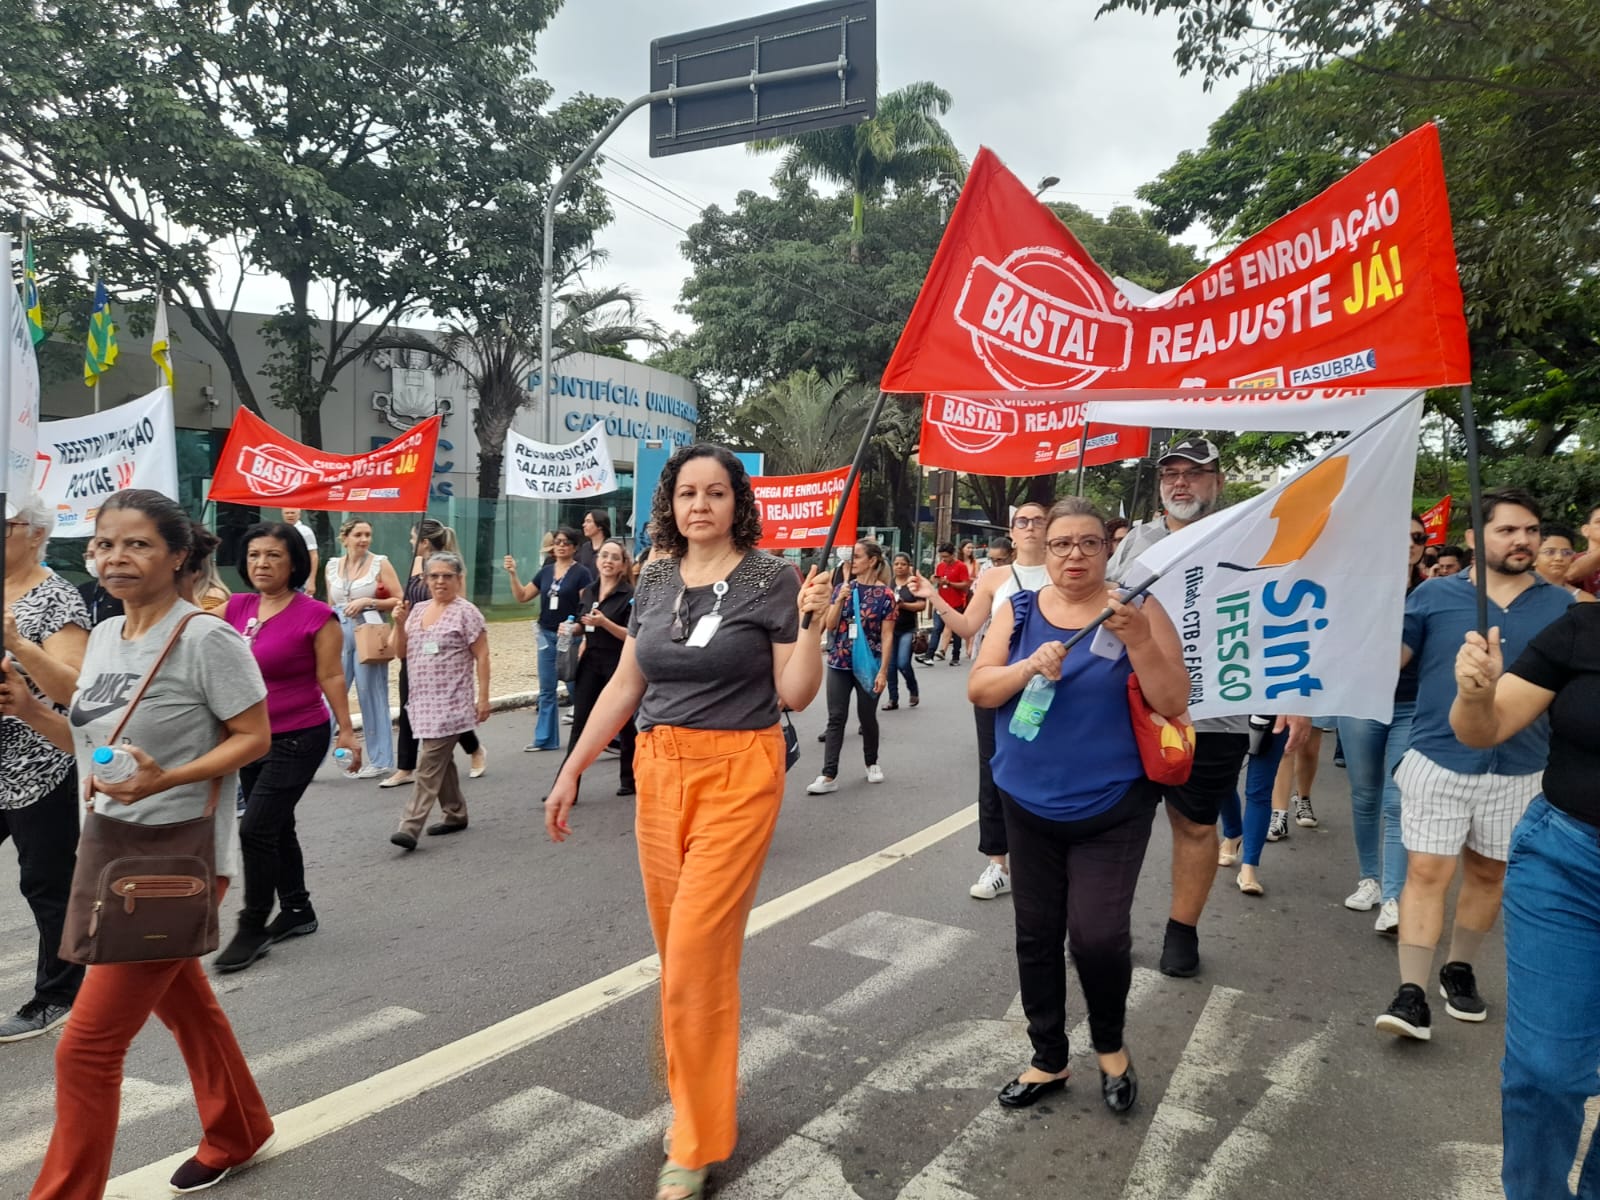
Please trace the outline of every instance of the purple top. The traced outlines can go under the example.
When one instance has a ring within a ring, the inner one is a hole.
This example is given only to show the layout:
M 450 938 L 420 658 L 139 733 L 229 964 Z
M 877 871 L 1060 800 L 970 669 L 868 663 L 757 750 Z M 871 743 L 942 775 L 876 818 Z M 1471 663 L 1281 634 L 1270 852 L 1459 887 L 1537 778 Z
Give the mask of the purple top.
M 267 688 L 270 729 L 275 734 L 296 731 L 327 723 L 330 719 L 318 678 L 314 643 L 317 634 L 334 615 L 330 606 L 296 591 L 287 608 L 258 624 L 259 594 L 252 592 L 231 595 L 225 608 L 225 620 L 243 635 L 251 648 Z
M 471 603 L 459 597 L 452 601 L 431 625 L 423 625 L 423 616 L 432 607 L 431 603 L 411 609 L 406 621 L 408 693 L 407 713 L 413 734 L 420 739 L 442 738 L 472 730 L 478 724 L 473 686 L 475 662 L 471 647 L 487 630 L 482 613 Z

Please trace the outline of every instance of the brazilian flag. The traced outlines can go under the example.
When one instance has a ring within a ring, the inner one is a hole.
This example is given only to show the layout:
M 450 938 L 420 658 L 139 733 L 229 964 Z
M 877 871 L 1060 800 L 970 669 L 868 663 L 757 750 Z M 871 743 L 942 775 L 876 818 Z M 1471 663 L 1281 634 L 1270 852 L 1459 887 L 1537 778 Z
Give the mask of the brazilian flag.
M 109 370 L 116 361 L 118 350 L 115 325 L 112 316 L 109 297 L 103 283 L 96 280 L 94 305 L 89 324 L 84 363 L 84 376 L 86 385 L 93 386 L 98 382 L 99 376 Z

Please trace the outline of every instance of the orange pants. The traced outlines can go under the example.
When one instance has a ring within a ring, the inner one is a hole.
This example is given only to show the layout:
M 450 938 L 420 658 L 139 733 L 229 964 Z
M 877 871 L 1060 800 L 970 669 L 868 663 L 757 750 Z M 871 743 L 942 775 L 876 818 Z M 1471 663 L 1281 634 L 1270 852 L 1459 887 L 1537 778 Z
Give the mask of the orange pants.
M 635 765 L 638 792 L 636 831 L 645 896 L 655 942 L 662 961 L 661 1004 L 669 1092 L 674 1108 L 671 1161 L 693 1170 L 731 1157 L 737 1138 L 738 1047 L 740 1027 L 738 976 L 746 926 L 781 805 L 785 775 L 783 735 L 777 726 L 762 731 L 723 731 L 657 726 L 639 736 Z
M 105 964 L 89 967 L 56 1051 L 56 1121 L 44 1161 L 29 1200 L 101 1200 L 109 1177 L 118 1122 L 123 1065 L 127 1049 L 152 1012 L 168 1027 L 178 1043 L 191 1078 L 204 1135 L 195 1156 L 208 1167 L 230 1167 L 246 1162 L 272 1134 L 274 1126 L 229 1023 L 198 960 L 186 959 L 147 963 Z M 219 880 L 219 900 L 227 881 Z

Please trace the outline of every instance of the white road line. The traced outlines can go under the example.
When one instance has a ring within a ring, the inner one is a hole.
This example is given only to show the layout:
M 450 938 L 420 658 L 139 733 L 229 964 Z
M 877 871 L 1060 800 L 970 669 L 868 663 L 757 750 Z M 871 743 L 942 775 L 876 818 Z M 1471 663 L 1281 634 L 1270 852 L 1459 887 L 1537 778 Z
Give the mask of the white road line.
M 274 1157 L 338 1131 L 526 1047 L 656 984 L 660 962 L 653 954 L 516 1015 L 408 1061 L 274 1117 L 279 1136 L 267 1158 Z M 757 907 L 751 914 L 745 935 L 749 938 L 851 888 L 977 822 L 975 803 L 876 853 L 846 865 Z M 115 1178 L 109 1184 L 104 1200 L 138 1200 L 164 1194 L 167 1178 L 193 1151 L 187 1148 L 157 1162 Z
M 320 1057 L 344 1046 L 368 1040 L 425 1019 L 424 1014 L 403 1007 L 388 1007 L 310 1038 L 299 1039 L 267 1053 L 249 1056 L 253 1074 L 258 1078 Z M 193 1105 L 193 1094 L 189 1085 L 158 1084 L 135 1078 L 124 1079 L 119 1124 L 124 1127 L 137 1120 Z M 39 1161 L 47 1147 L 52 1126 L 46 1124 L 0 1142 L 0 1176 Z M 32 1090 L 45 1092 L 52 1097 L 47 1108 L 53 1105 L 53 1088 Z
M 968 945 L 978 940 L 980 935 L 971 930 L 875 910 L 812 942 L 813 946 L 885 963 L 887 968 L 876 973 L 820 1010 L 826 1019 L 840 1019 L 874 1006 L 881 998 L 901 989 L 914 975 L 936 970 L 957 957 Z

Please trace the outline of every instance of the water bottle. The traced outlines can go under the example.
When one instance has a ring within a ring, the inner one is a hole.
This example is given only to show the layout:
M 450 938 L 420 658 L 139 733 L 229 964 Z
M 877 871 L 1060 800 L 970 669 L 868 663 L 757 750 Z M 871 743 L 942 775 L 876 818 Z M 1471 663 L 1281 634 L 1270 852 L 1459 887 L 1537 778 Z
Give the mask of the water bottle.
M 132 777 L 137 772 L 137 763 L 133 755 L 125 749 L 102 745 L 93 752 L 92 759 L 94 766 L 93 774 L 98 781 L 113 784 L 122 782 Z
M 1029 682 L 1019 698 L 1008 726 L 1011 734 L 1026 742 L 1034 742 L 1055 695 L 1056 683 L 1042 675 L 1035 675 Z
M 350 762 L 351 755 L 349 750 L 341 747 L 333 750 L 333 757 L 338 766 L 348 769 Z
M 562 622 L 558 627 L 556 643 L 556 651 L 558 658 L 568 653 L 571 645 L 570 623 Z

